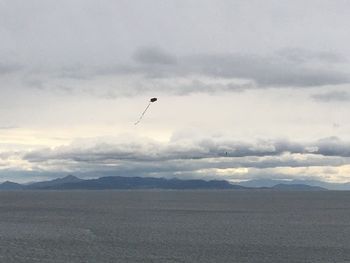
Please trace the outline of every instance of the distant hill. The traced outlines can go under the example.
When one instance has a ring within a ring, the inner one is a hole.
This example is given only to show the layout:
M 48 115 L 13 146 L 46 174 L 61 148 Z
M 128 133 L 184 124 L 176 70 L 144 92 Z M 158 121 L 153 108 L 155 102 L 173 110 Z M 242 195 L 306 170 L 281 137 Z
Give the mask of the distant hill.
M 211 180 L 209 181 L 197 179 L 198 180 L 191 179 L 187 180 L 159 178 L 143 177 L 129 177 L 113 176 L 103 177 L 96 179 L 90 179 L 84 180 L 69 174 L 68 176 L 52 180 L 39 182 L 23 185 L 16 183 L 7 181 L 1 184 L 0 185 L 0 190 L 64 190 L 87 189 L 94 190 L 117 189 L 179 189 L 177 190 L 186 189 L 260 189 L 285 190 L 314 191 L 327 190 L 326 187 L 316 185 L 312 185 L 293 181 L 273 180 L 269 179 L 244 182 L 239 185 L 234 185 L 224 180 Z
M 329 183 L 321 181 L 313 180 L 282 180 L 265 178 L 261 178 L 259 179 L 255 179 L 238 183 L 238 184 L 242 186 L 247 187 L 262 188 L 260 187 L 269 188 L 279 184 L 285 184 L 292 185 L 299 184 L 325 188 L 329 190 L 350 190 L 350 183 Z
M 197 180 L 186 180 L 172 179 L 158 178 L 136 177 L 120 177 L 118 176 L 114 177 L 103 177 L 96 179 L 84 180 L 77 182 L 69 182 L 57 185 L 49 186 L 45 189 L 93 189 L 97 190 L 102 189 L 244 189 L 245 187 L 233 185 L 226 181 L 212 180 L 213 181 Z
M 20 190 L 24 188 L 21 184 L 16 183 L 8 181 L 6 181 L 0 184 L 0 190 Z
M 327 190 L 326 188 L 318 187 L 317 186 L 313 186 L 302 184 L 277 184 L 270 188 L 275 190 L 279 190 L 300 191 L 316 191 Z
M 68 183 L 75 183 L 80 182 L 85 180 L 76 177 L 72 175 L 68 175 L 68 176 L 62 178 L 58 178 L 53 180 L 48 181 L 38 182 L 30 184 L 25 187 L 27 189 L 48 189 L 48 188 L 57 186 L 62 185 Z

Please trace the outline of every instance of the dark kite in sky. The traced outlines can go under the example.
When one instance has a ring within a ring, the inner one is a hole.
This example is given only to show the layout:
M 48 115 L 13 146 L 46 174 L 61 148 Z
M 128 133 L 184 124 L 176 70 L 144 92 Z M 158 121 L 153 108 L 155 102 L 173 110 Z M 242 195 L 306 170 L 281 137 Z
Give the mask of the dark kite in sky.
M 135 125 L 136 125 L 141 122 L 141 121 L 143 117 L 147 111 L 151 104 L 152 103 L 157 101 L 158 99 L 154 97 L 155 98 L 151 98 L 146 108 L 143 112 L 140 117 L 134 124 Z

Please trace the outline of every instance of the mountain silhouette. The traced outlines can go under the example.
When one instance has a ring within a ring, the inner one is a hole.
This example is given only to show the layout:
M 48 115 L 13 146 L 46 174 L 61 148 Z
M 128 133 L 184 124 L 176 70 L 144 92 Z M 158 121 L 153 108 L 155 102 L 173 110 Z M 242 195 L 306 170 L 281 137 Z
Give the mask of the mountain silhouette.
M 199 179 L 190 179 L 184 180 L 175 178 L 169 179 L 164 178 L 142 177 L 130 177 L 114 176 L 102 177 L 95 179 L 81 179 L 72 175 L 68 175 L 68 176 L 47 181 L 37 182 L 25 185 L 7 181 L 1 184 L 0 185 L 0 190 L 82 190 L 96 190 L 119 189 L 171 189 L 175 190 L 208 189 L 257 189 L 264 190 L 262 189 L 283 190 L 288 191 L 292 190 L 305 191 L 314 191 L 327 190 L 327 188 L 316 185 L 312 185 L 300 183 L 281 181 L 277 180 L 259 181 L 255 181 L 245 182 L 244 185 L 235 185 L 223 180 L 212 180 L 208 181 Z M 269 185 L 260 185 L 265 182 Z

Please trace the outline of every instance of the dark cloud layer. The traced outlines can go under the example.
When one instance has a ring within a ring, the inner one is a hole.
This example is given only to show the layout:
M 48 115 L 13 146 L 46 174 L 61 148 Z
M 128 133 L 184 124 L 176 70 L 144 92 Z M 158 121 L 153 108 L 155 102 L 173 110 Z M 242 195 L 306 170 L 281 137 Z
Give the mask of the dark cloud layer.
M 350 143 L 348 142 L 344 142 L 338 138 L 336 137 L 331 137 L 329 138 L 323 139 L 318 141 L 316 145 L 318 149 L 313 153 L 320 154 L 326 156 L 333 156 L 350 157 Z
M 5 74 L 18 71 L 23 68 L 22 67 L 20 64 L 18 64 L 4 61 L 0 61 L 0 75 L 3 74 Z
M 154 92 L 182 95 L 194 93 L 235 92 L 249 89 L 270 88 L 296 88 L 317 87 L 350 83 L 349 75 L 339 69 L 338 65 L 342 65 L 344 62 L 339 55 L 327 52 L 319 52 L 297 49 L 285 49 L 270 55 L 262 55 L 231 53 L 184 55 L 176 56 L 162 49 L 153 47 L 147 47 L 136 50 L 131 57 L 132 61 L 128 63 L 97 65 L 80 65 L 56 70 L 55 78 L 79 80 L 87 81 L 100 77 L 127 77 L 139 79 L 138 84 L 125 87 L 114 86 L 105 94 L 111 94 L 113 98 L 120 96 L 134 96 L 141 93 Z M 316 100 L 326 101 L 326 95 L 321 94 L 312 97 Z M 334 94 L 331 98 L 336 99 L 342 94 Z
M 99 143 L 86 147 L 79 144 L 35 151 L 28 153 L 23 157 L 30 162 L 43 162 L 53 160 L 71 160 L 79 162 L 96 162 L 112 160 L 127 160 L 145 162 L 154 161 L 185 160 L 202 159 L 228 157 L 256 157 L 279 156 L 285 153 L 294 154 L 309 154 L 327 156 L 350 157 L 350 143 L 342 141 L 336 137 L 330 137 L 311 143 L 302 144 L 286 140 L 258 141 L 255 143 L 249 143 L 237 142 L 227 139 L 222 139 L 218 140 L 212 139 L 207 139 L 188 141 L 177 141 L 166 143 L 161 143 L 153 141 L 113 143 Z
M 347 63 L 347 59 L 340 55 L 333 52 L 326 51 L 322 51 L 308 50 L 297 48 L 285 48 L 277 52 L 278 55 L 285 58 L 290 61 L 293 61 L 297 63 L 322 62 L 320 63 L 325 62 L 330 64 Z
M 192 93 L 236 92 L 249 89 L 268 88 L 291 88 L 320 87 L 328 85 L 338 85 L 350 82 L 349 74 L 339 69 L 344 63 L 337 54 L 322 52 L 314 52 L 298 49 L 285 49 L 270 55 L 244 54 L 234 53 L 213 53 L 176 56 L 162 49 L 153 47 L 145 47 L 137 50 L 132 54 L 130 63 L 119 62 L 75 64 L 55 67 L 39 67 L 23 66 L 23 84 L 30 88 L 34 86 L 49 89 L 70 90 L 89 92 L 92 88 L 90 83 L 95 83 L 96 79 L 115 77 L 126 77 L 130 79 L 138 79 L 137 83 L 131 83 L 127 86 L 115 85 L 107 89 L 106 94 L 113 94 L 113 98 L 120 96 L 134 96 L 141 93 L 154 92 L 161 92 L 167 94 L 179 94 L 184 95 Z M 314 95 L 313 99 L 320 101 L 337 100 L 344 100 L 349 97 L 339 93 Z M 0 74 L 20 69 L 12 65 L 0 65 Z M 72 85 L 81 80 L 87 87 Z M 90 94 L 96 94 L 92 90 Z
M 151 141 L 147 141 L 138 143 L 132 142 L 116 143 L 98 143 L 88 148 L 77 145 L 59 147 L 52 150 L 48 149 L 32 152 L 26 155 L 25 159 L 32 162 L 40 162 L 52 160 L 71 160 L 80 162 L 90 162 L 110 160 L 154 161 L 181 160 L 185 160 L 226 157 L 273 156 L 280 155 L 284 153 L 307 153 L 305 146 L 287 141 L 260 141 L 254 144 L 250 143 L 237 142 L 225 139 L 221 140 L 206 139 L 198 140 L 193 139 L 193 141 L 177 141 L 164 144 Z
M 278 56 L 264 57 L 249 55 L 222 54 L 224 55 L 210 55 L 196 56 L 189 59 L 190 68 L 195 72 L 212 76 L 228 78 L 239 78 L 248 79 L 254 81 L 258 87 L 309 87 L 347 83 L 349 82 L 349 78 L 346 74 L 332 70 L 323 68 L 314 68 L 295 61 L 286 59 L 288 57 L 280 57 Z
M 207 139 L 188 141 L 172 141 L 168 143 L 159 143 L 152 141 L 108 143 L 99 143 L 88 146 L 77 144 L 50 149 L 33 151 L 23 156 L 24 160 L 36 165 L 53 166 L 57 165 L 69 168 L 78 172 L 114 173 L 116 175 L 141 175 L 145 176 L 160 175 L 169 177 L 178 175 L 187 176 L 192 176 L 202 170 L 219 169 L 246 168 L 261 169 L 283 167 L 340 166 L 350 164 L 350 143 L 346 143 L 336 138 L 327 138 L 311 143 L 294 143 L 286 140 L 270 141 L 259 141 L 255 143 L 240 143 L 220 138 L 222 139 Z M 215 173 L 211 176 L 216 177 Z
M 138 62 L 146 64 L 154 64 L 167 65 L 176 64 L 176 58 L 160 49 L 149 47 L 150 48 L 145 48 L 137 50 L 134 55 L 133 58 Z
M 211 137 L 199 139 L 184 138 L 180 136 L 180 138 L 175 137 L 167 143 L 163 143 L 150 140 L 134 138 L 116 138 L 112 140 L 79 140 L 69 145 L 32 151 L 9 151 L 0 153 L 0 176 L 4 174 L 11 175 L 19 174 L 21 170 L 18 166 L 12 168 L 13 161 L 22 163 L 31 169 L 22 169 L 23 175 L 49 178 L 69 173 L 73 173 L 85 178 L 103 176 L 148 176 L 163 177 L 198 178 L 209 179 L 222 177 L 228 179 L 277 178 L 291 179 L 296 177 L 295 170 L 304 178 L 316 178 L 322 180 L 325 175 L 332 176 L 339 167 L 350 166 L 350 144 L 335 137 L 326 138 L 316 141 L 307 143 L 293 142 L 286 140 L 259 140 L 252 143 L 244 143 L 235 141 L 229 138 L 219 137 Z M 311 172 L 313 168 L 324 174 Z
M 336 54 L 325 52 L 307 52 L 306 50 L 294 49 L 286 49 L 273 55 L 265 56 L 250 54 L 203 54 L 178 57 L 176 67 L 165 68 L 161 66 L 157 68 L 162 73 L 157 77 L 162 77 L 165 70 L 169 70 L 168 74 L 183 75 L 200 74 L 215 77 L 230 78 L 241 78 L 254 81 L 258 86 L 269 87 L 297 87 L 320 86 L 326 85 L 348 83 L 350 79 L 344 72 L 338 71 L 328 67 L 330 64 L 341 63 L 340 57 Z M 166 53 L 162 50 L 153 48 L 144 48 L 135 52 L 137 61 L 143 58 L 142 62 L 150 66 L 139 68 L 140 73 L 149 74 L 156 77 L 153 64 L 175 64 L 175 57 Z

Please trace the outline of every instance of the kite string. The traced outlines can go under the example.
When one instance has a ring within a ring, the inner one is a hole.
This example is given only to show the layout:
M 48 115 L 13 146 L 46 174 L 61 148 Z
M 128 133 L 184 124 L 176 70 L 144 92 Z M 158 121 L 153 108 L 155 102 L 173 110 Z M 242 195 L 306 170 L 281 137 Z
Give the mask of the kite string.
M 140 117 L 134 124 L 135 125 L 137 125 L 142 119 L 149 107 L 150 107 L 151 103 L 150 101 L 146 108 L 143 112 Z

